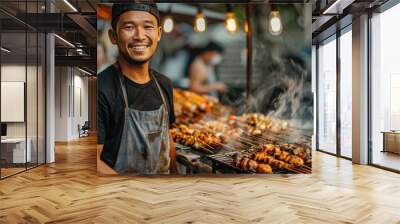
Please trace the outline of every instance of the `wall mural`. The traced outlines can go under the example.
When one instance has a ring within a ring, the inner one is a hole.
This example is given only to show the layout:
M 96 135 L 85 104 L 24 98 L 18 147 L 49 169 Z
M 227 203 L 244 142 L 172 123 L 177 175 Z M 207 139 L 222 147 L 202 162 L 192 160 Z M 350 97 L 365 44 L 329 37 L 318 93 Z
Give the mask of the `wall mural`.
M 311 88 L 311 4 L 227 4 L 139 3 L 107 4 L 98 4 L 98 64 L 98 113 L 98 171 L 99 175 L 116 174 L 124 175 L 151 174 L 265 174 L 311 174 L 311 136 L 313 132 L 313 96 Z

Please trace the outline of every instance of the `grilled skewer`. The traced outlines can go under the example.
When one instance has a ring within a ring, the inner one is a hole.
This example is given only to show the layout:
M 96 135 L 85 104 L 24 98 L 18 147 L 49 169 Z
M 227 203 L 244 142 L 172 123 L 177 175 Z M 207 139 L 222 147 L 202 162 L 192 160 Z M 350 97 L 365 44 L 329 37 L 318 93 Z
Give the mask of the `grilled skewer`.
M 248 171 L 260 173 L 265 173 L 263 174 L 269 173 L 267 174 L 272 173 L 272 167 L 267 164 L 259 163 L 256 161 L 251 159 L 247 156 L 242 156 L 238 153 L 235 153 L 233 156 L 233 165 L 237 167 L 244 170 L 244 171 Z
M 300 167 L 304 165 L 304 163 L 303 159 L 297 156 L 291 155 L 287 152 L 283 150 L 278 146 L 276 146 L 272 144 L 267 144 L 263 145 L 260 151 L 260 152 L 264 152 L 267 154 L 275 157 L 282 161 L 286 162 L 294 166 L 295 167 Z

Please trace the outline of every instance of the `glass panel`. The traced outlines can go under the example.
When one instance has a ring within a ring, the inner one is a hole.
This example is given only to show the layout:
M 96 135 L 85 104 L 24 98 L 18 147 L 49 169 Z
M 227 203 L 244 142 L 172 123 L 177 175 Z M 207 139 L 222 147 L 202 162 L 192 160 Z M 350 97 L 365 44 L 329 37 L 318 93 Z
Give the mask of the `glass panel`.
M 318 149 L 332 153 L 336 153 L 336 39 L 333 40 L 323 45 L 320 45 L 318 49 L 318 109 L 319 107 L 318 114 L 319 119 L 318 126 Z
M 42 164 L 45 163 L 45 69 L 44 71 L 46 53 L 45 52 L 45 34 L 39 34 L 38 57 L 39 57 L 38 70 L 38 79 L 37 77 L 38 85 L 38 164 Z
M 312 47 L 312 84 L 313 100 L 314 104 L 313 105 L 313 112 L 314 116 L 313 123 L 313 127 L 312 146 L 312 150 L 316 150 L 316 140 L 317 122 L 317 118 L 316 120 L 317 112 L 316 114 L 317 109 L 316 105 L 315 105 L 317 101 L 316 96 L 316 77 L 317 73 L 316 69 L 317 69 L 316 47 L 314 44 Z
M 2 19 L 8 18 L 11 20 L 3 20 L 1 32 L 1 94 L 1 119 L 3 130 L 1 144 L 1 170 L 2 178 L 16 173 L 25 170 L 26 162 L 30 160 L 30 141 L 27 145 L 26 136 L 25 101 L 27 68 L 26 63 L 26 35 L 25 30 L 14 30 L 19 27 L 11 25 L 16 23 L 12 18 L 0 13 Z M 23 7 L 24 3 L 19 3 L 19 7 Z
M 44 108 L 45 90 L 43 68 L 45 57 L 44 47 L 45 45 L 45 36 L 23 22 L 38 18 L 29 14 L 44 12 L 44 0 L 40 1 L 12 1 L 4 0 L 1 7 L 11 13 L 10 15 L 0 13 L 1 44 L 3 48 L 1 52 L 2 57 L 0 62 L 1 66 L 2 95 L 2 103 L 1 112 L 7 115 L 2 117 L 4 134 L 1 146 L 1 158 L 0 162 L 1 172 L 1 178 L 37 165 L 44 162 L 44 131 L 45 119 Z M 14 116 L 13 121 L 9 116 Z
M 36 152 L 37 154 L 35 159 L 38 165 L 45 163 L 45 137 L 44 139 L 45 133 L 45 72 L 44 68 L 45 64 L 45 35 L 42 33 L 37 33 L 37 41 L 34 46 L 37 46 L 37 59 L 36 63 L 37 69 L 36 85 L 37 90 L 36 95 L 37 93 L 36 117 L 37 123 L 36 130 L 37 128 L 36 145 Z M 45 13 L 46 9 L 46 4 L 45 0 L 41 0 L 27 8 L 32 8 L 32 11 L 39 13 Z
M 400 33 L 392 27 L 397 27 L 397 24 L 400 19 L 400 3 L 392 8 L 380 14 L 375 15 L 372 19 L 372 78 L 371 82 L 372 88 L 371 110 L 372 122 L 372 163 L 393 169 L 400 170 L 400 113 L 399 109 L 400 81 L 400 64 L 398 61 L 398 52 L 400 52 L 400 45 L 397 43 L 400 38 Z
M 38 96 L 37 91 L 37 86 L 38 66 L 37 68 L 38 60 L 38 35 L 36 31 L 32 30 L 28 30 L 27 37 L 27 52 L 28 56 L 27 67 L 27 106 L 27 141 L 29 145 L 31 153 L 27 165 L 28 169 L 37 165 L 37 150 L 38 152 L 37 143 L 37 134 L 38 130 L 37 117 L 37 100 Z M 38 7 L 37 2 L 27 2 L 27 7 L 26 12 L 30 14 L 38 12 Z M 34 17 L 33 20 L 37 20 L 38 17 Z M 28 20 L 32 19 L 30 16 Z
M 341 132 L 341 155 L 347 157 L 352 158 L 352 34 L 351 30 L 340 37 L 340 95 L 340 110 Z
M 26 96 L 27 106 L 27 141 L 29 145 L 28 149 L 30 148 L 31 153 L 27 155 L 29 155 L 27 166 L 29 168 L 37 165 L 37 145 L 37 126 L 38 128 L 37 121 L 37 97 L 38 99 L 37 92 L 37 84 L 38 66 L 37 68 L 38 58 L 37 45 L 38 37 L 36 32 L 31 32 L 27 34 L 28 42 L 28 52 L 27 75 L 27 92 Z

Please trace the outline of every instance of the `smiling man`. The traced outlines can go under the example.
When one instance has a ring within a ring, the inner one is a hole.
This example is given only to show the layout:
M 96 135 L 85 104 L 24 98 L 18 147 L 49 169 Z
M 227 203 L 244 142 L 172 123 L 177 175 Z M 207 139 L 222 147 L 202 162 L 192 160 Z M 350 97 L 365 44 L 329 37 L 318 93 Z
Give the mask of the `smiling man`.
M 98 75 L 98 106 L 97 110 L 98 124 L 97 166 L 99 174 L 166 174 L 176 171 L 175 160 L 175 148 L 169 132 L 169 125 L 175 121 L 173 106 L 172 85 L 170 80 L 165 76 L 154 71 L 149 68 L 149 61 L 155 52 L 162 33 L 159 13 L 155 3 L 124 3 L 112 5 L 112 27 L 109 31 L 109 37 L 112 43 L 118 47 L 119 54 L 116 62 Z

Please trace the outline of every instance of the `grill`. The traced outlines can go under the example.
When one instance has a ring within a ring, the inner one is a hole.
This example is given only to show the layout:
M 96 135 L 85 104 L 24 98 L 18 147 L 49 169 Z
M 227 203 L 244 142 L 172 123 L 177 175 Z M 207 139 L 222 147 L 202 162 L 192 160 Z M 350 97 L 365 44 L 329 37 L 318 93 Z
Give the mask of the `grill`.
M 177 106 L 176 111 L 177 122 L 172 126 L 171 132 L 175 143 L 179 143 L 187 147 L 182 147 L 177 144 L 177 161 L 185 165 L 187 170 L 196 173 L 195 166 L 201 163 L 208 166 L 209 171 L 206 173 L 250 173 L 256 171 L 262 173 L 270 173 L 272 168 L 272 173 L 309 173 L 311 169 L 311 151 L 310 147 L 311 141 L 311 131 L 294 126 L 293 122 L 287 121 L 267 115 L 259 113 L 244 113 L 236 115 L 234 108 L 223 105 L 215 99 L 195 94 L 191 92 L 180 90 L 174 90 L 174 102 Z M 236 153 L 240 153 L 241 156 L 248 154 L 252 154 L 261 149 L 260 147 L 272 147 L 264 144 L 273 144 L 280 148 L 276 152 L 269 149 L 268 154 L 258 154 L 257 163 L 262 164 L 270 163 L 271 168 L 265 165 L 259 166 L 251 161 L 251 171 L 246 169 L 248 161 L 244 161 L 237 168 L 232 156 Z M 282 155 L 279 150 L 283 150 L 287 152 Z M 290 155 L 298 157 L 289 157 Z M 278 170 L 274 167 L 280 167 Z
M 233 165 L 233 160 L 232 155 L 236 153 L 237 152 L 230 152 L 232 153 L 210 155 L 206 157 L 210 160 L 211 160 L 212 164 L 212 173 L 217 173 L 217 171 L 226 172 L 232 173 L 232 171 L 236 173 L 244 173 L 248 174 L 251 173 L 255 173 L 250 171 L 246 171 Z M 279 169 L 273 168 L 273 173 L 276 174 L 286 174 L 290 173 L 294 174 L 296 172 L 286 170 L 284 169 Z M 243 155 L 247 153 L 242 153 L 242 155 Z
M 226 172 L 228 171 L 232 171 L 236 173 L 252 173 L 249 171 L 245 171 L 233 165 L 233 160 L 232 155 L 236 152 L 233 152 L 224 154 L 220 154 L 210 155 L 206 157 L 210 160 L 211 160 L 212 164 L 212 173 L 217 173 L 217 170 Z
M 236 153 L 240 153 L 242 155 L 248 155 L 253 152 L 253 148 L 249 145 L 244 146 L 244 144 L 240 147 L 234 146 L 230 144 L 225 146 L 218 150 L 217 149 L 216 154 L 206 155 L 191 147 L 185 146 L 178 143 L 175 143 L 178 151 L 184 152 L 190 154 L 192 158 L 197 156 L 196 161 L 201 161 L 202 163 L 211 167 L 211 172 L 215 174 L 216 172 L 225 173 L 230 173 L 249 174 L 254 172 L 237 167 L 233 165 L 233 160 L 232 156 Z M 300 146 L 304 147 L 309 140 L 309 136 L 302 136 L 294 135 L 287 133 L 264 133 L 264 135 L 259 137 L 247 136 L 249 142 L 253 142 L 257 145 L 262 143 L 260 142 L 267 143 L 278 144 L 286 142 L 290 139 L 295 137 L 297 138 L 297 143 L 293 143 L 293 145 Z M 193 169 L 191 161 L 186 157 L 182 154 L 178 153 L 178 161 L 186 167 L 186 172 L 191 173 Z M 296 171 L 283 169 L 279 169 L 272 167 L 274 174 L 303 173 L 310 173 L 308 170 L 298 169 Z M 236 149 L 233 152 L 232 149 Z M 298 141 L 300 139 L 302 141 Z

